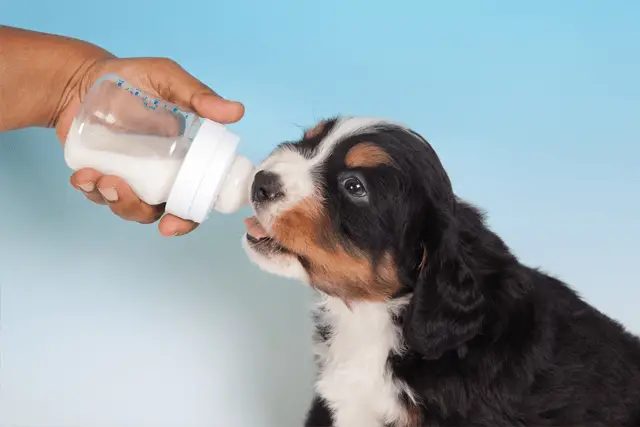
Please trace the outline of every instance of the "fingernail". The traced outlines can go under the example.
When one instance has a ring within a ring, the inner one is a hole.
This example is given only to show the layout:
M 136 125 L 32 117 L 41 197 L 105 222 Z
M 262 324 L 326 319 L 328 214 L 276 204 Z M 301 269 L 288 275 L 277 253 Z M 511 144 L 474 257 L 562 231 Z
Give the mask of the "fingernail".
M 174 237 L 182 235 L 181 234 L 181 233 L 176 231 L 175 233 L 170 236 Z
M 118 194 L 115 188 L 99 188 L 98 190 L 101 194 L 104 199 L 108 202 L 116 202 L 118 199 Z
M 86 182 L 88 183 L 78 184 L 78 187 L 83 191 L 88 193 L 94 191 L 95 187 L 95 184 L 92 182 Z

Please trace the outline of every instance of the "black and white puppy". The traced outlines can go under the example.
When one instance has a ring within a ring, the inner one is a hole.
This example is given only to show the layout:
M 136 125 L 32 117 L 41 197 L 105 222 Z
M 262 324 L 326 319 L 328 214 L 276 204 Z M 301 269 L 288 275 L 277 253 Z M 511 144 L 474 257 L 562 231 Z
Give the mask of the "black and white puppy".
M 248 219 L 244 244 L 250 259 L 267 272 L 302 280 L 317 290 L 316 323 L 317 393 L 306 421 L 308 427 L 527 426 L 640 426 L 640 340 L 584 301 L 564 283 L 540 271 L 523 265 L 485 224 L 481 212 L 455 196 L 450 180 L 432 147 L 421 136 L 405 126 L 373 118 L 343 117 L 320 122 L 299 141 L 283 143 L 259 166 L 250 192 L 255 217 Z

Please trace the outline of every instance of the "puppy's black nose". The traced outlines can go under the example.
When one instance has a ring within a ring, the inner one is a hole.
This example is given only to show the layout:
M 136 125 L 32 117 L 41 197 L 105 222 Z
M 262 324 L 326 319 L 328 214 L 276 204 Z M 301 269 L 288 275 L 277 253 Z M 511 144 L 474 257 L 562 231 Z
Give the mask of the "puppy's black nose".
M 282 184 L 278 175 L 274 173 L 261 170 L 255 175 L 251 190 L 252 201 L 261 203 L 274 200 L 282 196 L 283 196 L 283 189 Z

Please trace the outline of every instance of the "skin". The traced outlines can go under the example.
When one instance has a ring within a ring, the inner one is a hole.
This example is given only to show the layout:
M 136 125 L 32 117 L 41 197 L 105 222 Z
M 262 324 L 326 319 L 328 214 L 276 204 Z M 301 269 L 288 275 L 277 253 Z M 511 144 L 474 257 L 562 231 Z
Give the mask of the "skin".
M 224 99 L 173 61 L 165 58 L 119 58 L 99 47 L 80 40 L 5 26 L 0 26 L 0 100 L 0 132 L 29 127 L 42 127 L 55 128 L 57 137 L 63 145 L 75 114 L 84 97 L 95 81 L 104 74 L 117 74 L 140 89 L 194 111 L 201 116 L 225 124 L 238 122 L 244 116 L 244 107 L 241 103 Z M 88 199 L 96 204 L 108 206 L 111 211 L 122 219 L 147 224 L 158 222 L 159 232 L 166 236 L 183 235 L 193 230 L 198 224 L 164 213 L 164 206 L 150 206 L 139 199 L 125 181 L 116 176 L 104 175 L 93 169 L 81 169 L 72 174 L 69 182 Z

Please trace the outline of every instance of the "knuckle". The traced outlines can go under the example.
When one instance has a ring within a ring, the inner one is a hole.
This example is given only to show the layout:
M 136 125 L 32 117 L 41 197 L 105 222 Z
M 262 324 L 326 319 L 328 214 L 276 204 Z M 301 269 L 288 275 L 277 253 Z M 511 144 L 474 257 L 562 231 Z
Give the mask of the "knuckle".
M 181 68 L 181 67 L 178 63 L 178 62 L 170 58 L 159 58 L 157 59 L 158 65 L 168 68 Z

